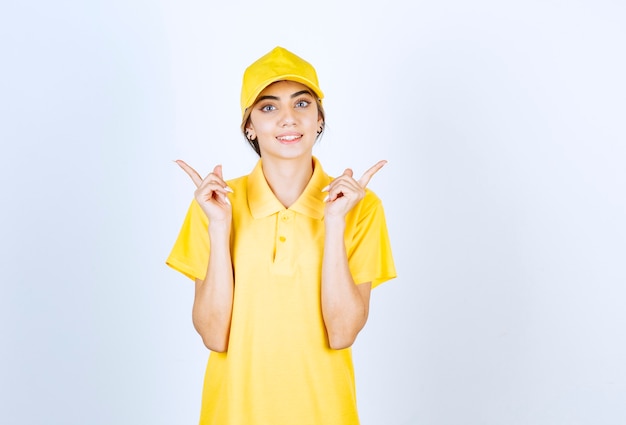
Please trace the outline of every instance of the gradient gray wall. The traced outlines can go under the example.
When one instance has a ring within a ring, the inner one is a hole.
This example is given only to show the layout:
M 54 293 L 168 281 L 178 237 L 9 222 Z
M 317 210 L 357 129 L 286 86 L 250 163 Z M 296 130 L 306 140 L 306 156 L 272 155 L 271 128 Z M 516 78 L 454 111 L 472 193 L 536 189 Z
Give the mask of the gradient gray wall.
M 246 64 L 280 44 L 315 63 L 327 98 L 328 129 L 315 153 L 332 175 L 352 166 L 358 174 L 382 157 L 390 162 L 370 184 L 385 203 L 399 277 L 374 291 L 370 319 L 354 348 L 363 425 L 489 425 L 626 424 L 626 57 L 626 7 L 619 1 L 444 1 L 256 2 L 146 1 L 130 0 L 69 2 L 13 2 L 0 7 L 0 140 L 2 145 L 0 247 L 0 422 L 8 424 L 194 424 L 197 420 L 206 353 L 191 324 L 192 283 L 163 265 L 192 195 L 191 182 L 171 161 L 182 157 L 204 173 L 220 162 L 228 179 L 250 171 L 256 159 L 238 132 L 240 78 Z

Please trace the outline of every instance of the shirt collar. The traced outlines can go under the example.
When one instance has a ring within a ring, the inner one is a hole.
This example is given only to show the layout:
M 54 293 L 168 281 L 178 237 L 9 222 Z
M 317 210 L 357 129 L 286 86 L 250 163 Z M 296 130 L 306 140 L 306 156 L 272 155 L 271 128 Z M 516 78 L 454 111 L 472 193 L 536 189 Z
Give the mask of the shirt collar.
M 263 173 L 262 166 L 262 160 L 259 160 L 253 170 L 248 177 L 248 200 L 249 206 L 252 216 L 256 219 L 268 216 L 286 209 L 275 196 L 268 184 Z M 314 170 L 311 179 L 298 199 L 289 209 L 316 219 L 322 219 L 324 215 L 324 210 L 325 206 L 324 199 L 327 194 L 321 191 L 325 187 L 331 182 L 331 178 L 323 171 L 321 164 L 317 158 L 313 157 Z

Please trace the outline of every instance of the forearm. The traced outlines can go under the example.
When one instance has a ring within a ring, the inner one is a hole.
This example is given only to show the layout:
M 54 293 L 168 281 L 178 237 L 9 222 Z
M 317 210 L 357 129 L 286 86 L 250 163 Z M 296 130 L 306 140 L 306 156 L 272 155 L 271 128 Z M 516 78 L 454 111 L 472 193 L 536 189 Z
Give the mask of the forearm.
M 344 239 L 345 222 L 343 218 L 327 220 L 326 224 L 324 252 L 322 267 L 322 275 L 321 296 L 323 317 L 331 348 L 338 349 L 346 348 L 352 345 L 356 337 L 367 321 L 369 301 L 369 295 L 366 300 L 353 279 L 349 269 Z
M 230 224 L 209 224 L 209 234 L 211 246 L 206 276 L 203 281 L 197 280 L 192 314 L 194 326 L 205 344 L 211 351 L 222 352 L 227 351 L 232 309 L 234 286 L 232 263 L 230 251 Z

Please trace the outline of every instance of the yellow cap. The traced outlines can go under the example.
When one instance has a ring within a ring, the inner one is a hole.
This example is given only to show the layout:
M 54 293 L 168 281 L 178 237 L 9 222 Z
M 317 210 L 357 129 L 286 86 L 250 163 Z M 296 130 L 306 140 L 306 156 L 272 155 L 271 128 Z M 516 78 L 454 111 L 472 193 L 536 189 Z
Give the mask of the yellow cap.
M 319 87 L 317 75 L 313 66 L 303 59 L 281 47 L 275 47 L 272 51 L 261 57 L 247 68 L 244 73 L 241 95 L 241 105 L 242 115 L 245 116 L 246 109 L 252 106 L 259 94 L 269 85 L 275 82 L 285 80 L 294 81 L 305 85 L 314 91 L 320 100 L 323 98 L 323 93 Z

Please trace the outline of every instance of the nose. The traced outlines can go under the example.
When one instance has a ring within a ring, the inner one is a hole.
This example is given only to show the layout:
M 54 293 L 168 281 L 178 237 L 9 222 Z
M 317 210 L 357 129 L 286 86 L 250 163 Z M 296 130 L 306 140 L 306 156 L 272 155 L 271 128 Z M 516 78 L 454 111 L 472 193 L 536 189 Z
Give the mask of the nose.
M 295 119 L 294 112 L 291 108 L 284 108 L 280 116 L 280 125 L 284 127 L 285 126 L 289 126 L 294 124 L 295 123 Z

